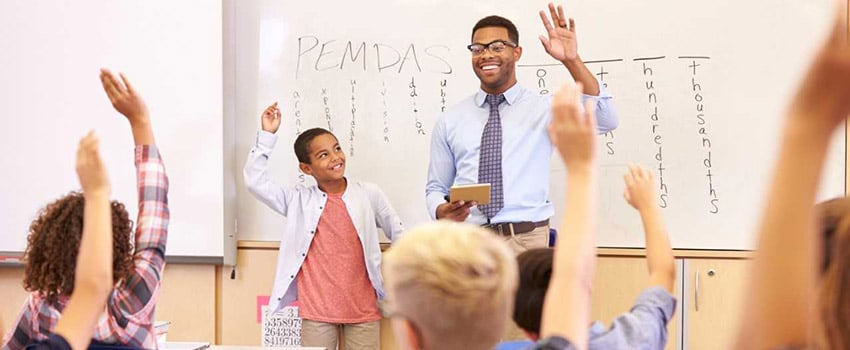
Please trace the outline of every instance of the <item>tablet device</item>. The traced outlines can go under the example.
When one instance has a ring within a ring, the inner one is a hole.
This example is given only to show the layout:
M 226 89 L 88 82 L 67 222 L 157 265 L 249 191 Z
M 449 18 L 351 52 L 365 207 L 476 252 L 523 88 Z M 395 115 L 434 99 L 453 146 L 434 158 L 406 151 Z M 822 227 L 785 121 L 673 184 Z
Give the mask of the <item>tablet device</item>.
M 449 201 L 452 202 L 462 200 L 466 202 L 475 201 L 480 205 L 490 204 L 491 185 L 488 183 L 481 183 L 483 184 L 478 184 L 456 185 L 451 187 L 450 192 Z

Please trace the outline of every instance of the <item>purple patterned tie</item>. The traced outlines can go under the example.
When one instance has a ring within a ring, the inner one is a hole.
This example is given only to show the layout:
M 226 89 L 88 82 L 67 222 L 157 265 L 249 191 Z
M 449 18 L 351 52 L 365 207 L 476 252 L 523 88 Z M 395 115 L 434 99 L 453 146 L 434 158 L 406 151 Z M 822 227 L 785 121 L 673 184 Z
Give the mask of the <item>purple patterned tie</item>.
M 505 99 L 504 95 L 490 95 L 488 94 L 485 101 L 490 105 L 489 116 L 484 128 L 481 139 L 479 164 L 478 183 L 491 183 L 490 205 L 480 205 L 479 208 L 487 218 L 488 222 L 503 208 L 504 204 L 503 184 L 502 175 L 502 129 L 498 107 Z

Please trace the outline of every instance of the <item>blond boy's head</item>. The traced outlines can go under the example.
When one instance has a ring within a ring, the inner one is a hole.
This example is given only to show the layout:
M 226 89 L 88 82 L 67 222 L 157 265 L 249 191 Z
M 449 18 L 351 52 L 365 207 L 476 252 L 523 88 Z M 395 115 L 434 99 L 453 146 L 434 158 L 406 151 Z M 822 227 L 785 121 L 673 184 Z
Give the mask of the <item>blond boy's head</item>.
M 505 326 L 511 314 L 518 275 L 515 258 L 506 245 L 492 233 L 478 226 L 446 222 L 436 222 L 417 227 L 405 233 L 404 237 L 391 248 L 384 258 L 384 274 L 387 292 L 387 310 L 393 318 L 393 325 L 398 342 L 405 348 L 434 349 L 492 349 L 503 334 Z

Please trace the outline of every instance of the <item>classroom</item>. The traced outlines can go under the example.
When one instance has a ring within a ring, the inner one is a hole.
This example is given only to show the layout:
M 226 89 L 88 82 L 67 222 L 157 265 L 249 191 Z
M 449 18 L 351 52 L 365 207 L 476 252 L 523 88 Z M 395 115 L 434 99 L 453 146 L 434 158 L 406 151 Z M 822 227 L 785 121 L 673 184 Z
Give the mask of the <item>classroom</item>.
M 593 342 L 625 319 L 658 280 L 657 263 L 667 258 L 670 308 L 658 306 L 664 320 L 652 336 L 662 340 L 639 348 L 681 350 L 799 346 L 850 348 L 850 325 L 807 336 L 788 331 L 792 323 L 772 324 L 771 302 L 807 294 L 812 299 L 790 304 L 784 318 L 809 309 L 795 324 L 814 319 L 815 292 L 827 299 L 811 274 L 833 256 L 844 220 L 829 224 L 817 203 L 847 195 L 848 127 L 844 119 L 821 128 L 817 142 L 797 141 L 795 114 L 837 114 L 833 109 L 800 110 L 801 100 L 841 101 L 844 86 L 824 84 L 816 99 L 809 93 L 820 63 L 841 78 L 840 62 L 850 66 L 850 45 L 830 42 L 841 25 L 847 34 L 849 0 L 770 1 L 616 0 L 518 1 L 380 0 L 301 2 L 274 0 L 89 0 L 84 2 L 0 0 L 0 116 L 7 127 L 0 129 L 5 179 L 0 185 L 0 323 L 4 349 L 24 348 L 7 344 L 31 298 L 26 256 L 36 218 L 51 215 L 51 202 L 87 189 L 79 161 L 87 131 L 94 130 L 112 199 L 124 203 L 126 222 L 135 229 L 151 223 L 142 211 L 147 161 L 162 163 L 168 201 L 161 201 L 168 239 L 161 238 L 165 268 L 151 271 L 160 282 L 150 292 L 148 343 L 128 343 L 132 348 L 319 349 L 320 327 L 335 327 L 326 343 L 342 349 L 444 349 L 472 347 L 430 343 L 425 317 L 404 315 L 404 307 L 431 308 L 425 300 L 407 303 L 385 292 L 407 275 L 398 265 L 422 267 L 408 260 L 426 248 L 425 230 L 465 230 L 445 223 L 460 220 L 508 243 L 512 266 L 519 262 L 517 307 L 523 292 L 522 252 L 549 246 L 556 256 L 538 303 L 551 306 L 559 262 L 576 259 L 575 286 L 590 278 L 583 304 L 565 296 L 584 328 L 583 335 L 554 331 L 537 310 L 534 330 L 519 324 L 511 290 L 509 316 L 499 327 L 497 349 L 593 349 L 638 347 L 637 342 Z M 342 308 L 368 322 L 337 322 L 319 315 L 353 295 L 361 298 Z M 150 118 L 137 123 L 114 95 L 140 96 Z M 593 178 L 586 183 L 567 153 L 590 148 Z M 583 143 L 574 123 L 593 119 L 593 141 Z M 645 179 L 652 209 L 642 210 L 634 197 Z M 793 235 L 789 230 L 836 230 L 835 236 Z M 768 288 L 784 271 L 795 288 Z M 155 134 L 155 144 L 140 143 L 141 123 Z M 317 238 L 332 228 L 357 235 Z M 131 232 L 130 252 L 148 243 Z M 355 260 L 357 279 L 337 259 Z M 410 236 L 424 240 L 418 245 L 394 247 Z M 378 345 L 357 345 L 362 331 Z M 348 331 L 347 324 L 368 324 L 369 328 Z M 820 59 L 831 52 L 848 61 Z M 580 260 L 585 248 L 594 258 Z M 572 345 L 554 346 L 562 338 Z

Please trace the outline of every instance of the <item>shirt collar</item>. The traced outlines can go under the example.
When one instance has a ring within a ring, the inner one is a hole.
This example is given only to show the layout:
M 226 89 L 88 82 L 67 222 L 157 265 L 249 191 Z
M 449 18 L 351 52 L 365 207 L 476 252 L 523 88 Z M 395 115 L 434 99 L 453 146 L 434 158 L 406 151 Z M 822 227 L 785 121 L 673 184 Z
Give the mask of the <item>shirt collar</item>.
M 522 87 L 517 82 L 505 92 L 504 91 L 505 100 L 509 105 L 513 105 L 519 97 L 522 91 Z M 478 92 L 476 94 L 474 99 L 476 106 L 480 107 L 484 107 L 486 100 L 487 93 L 479 88 Z

